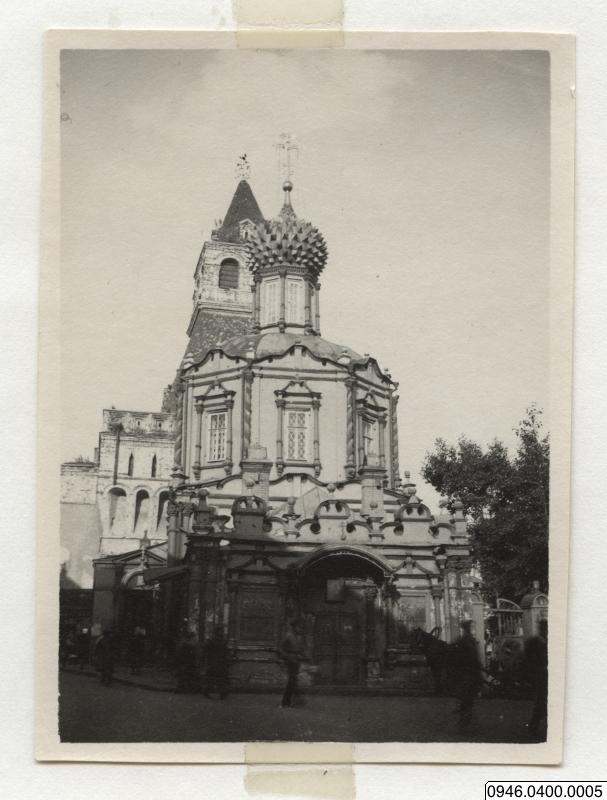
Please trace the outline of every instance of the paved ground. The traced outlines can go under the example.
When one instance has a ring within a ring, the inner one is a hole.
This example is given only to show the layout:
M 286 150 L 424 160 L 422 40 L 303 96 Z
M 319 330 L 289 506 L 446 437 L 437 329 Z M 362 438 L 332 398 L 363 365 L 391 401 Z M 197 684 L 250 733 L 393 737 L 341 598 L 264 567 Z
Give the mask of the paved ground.
M 449 698 L 419 697 L 381 697 L 308 695 L 304 707 L 279 709 L 279 694 L 234 693 L 223 701 L 198 695 L 181 695 L 118 683 L 106 688 L 92 675 L 63 672 L 60 681 L 60 734 L 63 741 L 75 742 L 210 741 L 350 741 L 371 742 L 394 741 L 460 741 L 527 742 L 525 722 L 530 714 L 530 702 L 496 699 L 482 699 L 477 702 L 476 721 L 468 733 L 458 730 L 454 699 Z

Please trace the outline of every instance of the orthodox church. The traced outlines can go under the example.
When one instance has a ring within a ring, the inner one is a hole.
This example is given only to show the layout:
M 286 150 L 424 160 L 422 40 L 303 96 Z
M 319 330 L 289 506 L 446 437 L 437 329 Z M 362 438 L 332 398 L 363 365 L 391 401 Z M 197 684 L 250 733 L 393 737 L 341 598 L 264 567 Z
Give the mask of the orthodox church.
M 293 184 L 285 181 L 283 207 L 271 220 L 264 217 L 247 180 L 240 180 L 226 216 L 204 245 L 194 275 L 193 309 L 186 352 L 163 406 L 163 413 L 146 419 L 146 424 L 161 424 L 170 434 L 152 430 L 161 447 L 174 446 L 174 466 L 169 480 L 164 456 L 161 482 L 150 495 L 156 499 L 145 520 L 154 520 L 154 533 L 136 536 L 136 499 L 128 538 L 115 529 L 116 497 L 131 497 L 122 471 L 108 464 L 98 502 L 108 505 L 101 551 L 94 560 L 93 619 L 101 625 L 127 626 L 143 614 L 159 641 L 173 642 L 188 629 L 202 642 L 218 626 L 224 627 L 234 659 L 230 676 L 236 685 L 274 685 L 283 680 L 277 648 L 288 621 L 300 620 L 319 685 L 424 689 L 429 678 L 419 646 L 419 629 L 452 640 L 463 618 L 472 618 L 482 633 L 483 605 L 470 569 L 470 550 L 462 507 L 433 515 L 418 497 L 407 473 L 400 475 L 397 419 L 398 385 L 375 359 L 321 337 L 321 276 L 327 265 L 329 249 L 320 230 L 297 216 L 292 203 Z M 115 426 L 108 434 L 108 453 L 117 447 Z

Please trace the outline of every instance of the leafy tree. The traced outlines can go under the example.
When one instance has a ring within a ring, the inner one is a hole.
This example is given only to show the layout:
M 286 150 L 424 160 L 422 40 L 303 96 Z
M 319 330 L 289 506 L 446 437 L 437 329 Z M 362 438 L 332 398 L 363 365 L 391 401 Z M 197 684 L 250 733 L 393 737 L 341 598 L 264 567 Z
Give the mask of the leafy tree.
M 541 436 L 541 411 L 533 405 L 515 430 L 518 440 L 517 454 L 511 458 L 504 444 L 496 440 L 484 450 L 476 443 L 465 437 L 460 437 L 455 447 L 440 439 L 436 439 L 434 452 L 427 454 L 421 473 L 448 501 L 449 508 L 457 498 L 463 503 L 475 558 L 480 569 L 485 593 L 494 600 L 496 595 L 517 601 L 529 590 L 536 579 L 543 591 L 548 591 L 549 460 L 549 435 Z

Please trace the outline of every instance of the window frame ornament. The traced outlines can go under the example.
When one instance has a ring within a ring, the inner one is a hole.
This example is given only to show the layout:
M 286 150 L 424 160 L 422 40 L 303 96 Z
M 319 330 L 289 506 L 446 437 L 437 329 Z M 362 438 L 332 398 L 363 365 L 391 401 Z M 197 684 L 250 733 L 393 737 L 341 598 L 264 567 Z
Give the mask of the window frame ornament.
M 357 464 L 359 469 L 367 465 L 369 453 L 365 452 L 365 423 L 376 426 L 376 434 L 374 439 L 377 444 L 378 451 L 375 455 L 378 459 L 378 466 L 382 469 L 386 470 L 386 430 L 388 415 L 388 410 L 386 406 L 381 406 L 373 392 L 369 391 L 363 398 L 359 398 L 355 400 L 356 414 L 356 434 L 357 446 L 356 450 Z
M 277 413 L 276 468 L 279 475 L 283 474 L 286 467 L 305 468 L 312 468 L 316 477 L 320 475 L 322 467 L 320 459 L 319 413 L 322 394 L 311 390 L 304 380 L 292 380 L 283 389 L 275 390 Z M 306 427 L 306 438 L 307 458 L 303 460 L 285 457 L 285 441 L 287 433 L 287 413 L 297 411 L 307 413 L 312 424 Z
M 228 475 L 232 473 L 233 467 L 233 412 L 235 391 L 226 389 L 219 381 L 210 384 L 205 394 L 194 397 L 195 421 L 194 452 L 194 461 L 192 468 L 195 478 L 199 478 L 201 471 L 208 469 L 216 469 L 222 467 Z M 211 461 L 211 420 L 213 415 L 225 414 L 225 458 Z

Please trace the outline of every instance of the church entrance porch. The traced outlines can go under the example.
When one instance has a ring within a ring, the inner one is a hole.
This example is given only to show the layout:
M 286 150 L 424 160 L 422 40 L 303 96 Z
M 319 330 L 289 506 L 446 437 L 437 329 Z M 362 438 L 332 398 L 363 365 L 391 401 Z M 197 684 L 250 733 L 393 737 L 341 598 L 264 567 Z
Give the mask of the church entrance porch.
M 329 612 L 320 614 L 316 618 L 314 632 L 314 649 L 313 660 L 318 669 L 316 682 L 320 684 L 355 684 L 360 682 L 360 621 L 357 613 L 347 612 Z
M 298 584 L 300 613 L 305 621 L 307 650 L 316 669 L 315 684 L 321 686 L 374 686 L 381 681 L 381 654 L 385 649 L 386 616 L 382 589 L 385 577 L 380 568 L 371 560 L 349 552 L 337 553 L 321 554 L 300 572 Z

